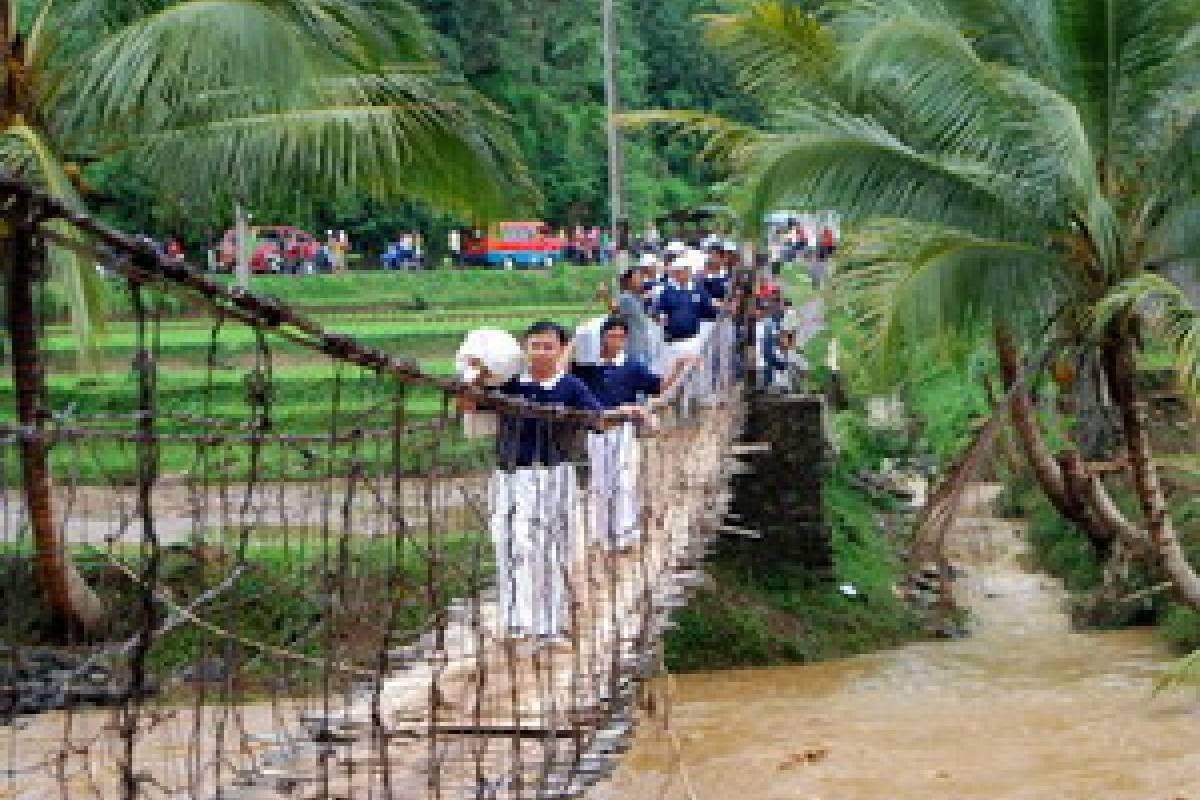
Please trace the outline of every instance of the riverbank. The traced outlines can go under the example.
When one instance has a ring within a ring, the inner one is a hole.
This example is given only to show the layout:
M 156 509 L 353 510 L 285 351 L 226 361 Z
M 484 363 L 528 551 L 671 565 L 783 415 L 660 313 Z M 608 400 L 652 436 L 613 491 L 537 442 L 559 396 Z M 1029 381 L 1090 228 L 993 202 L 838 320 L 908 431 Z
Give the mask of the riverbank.
M 1028 475 L 1009 476 L 1004 501 L 1008 512 L 1029 519 L 1031 556 L 1035 567 L 1062 580 L 1068 592 L 1073 623 L 1080 628 L 1113 629 L 1134 626 L 1151 626 L 1176 654 L 1185 654 L 1200 649 L 1200 612 L 1175 601 L 1163 572 L 1131 559 L 1113 561 L 1108 553 L 1100 553 L 1083 533 L 1062 518 L 1050 505 Z M 1191 564 L 1200 563 L 1200 446 L 1200 432 L 1194 410 L 1175 389 L 1172 374 L 1147 363 L 1139 373 L 1139 382 L 1148 397 L 1147 416 L 1152 447 L 1155 453 L 1173 524 Z M 1123 450 L 1118 448 L 1095 456 L 1094 467 L 1118 506 L 1133 520 L 1143 519 L 1125 467 Z

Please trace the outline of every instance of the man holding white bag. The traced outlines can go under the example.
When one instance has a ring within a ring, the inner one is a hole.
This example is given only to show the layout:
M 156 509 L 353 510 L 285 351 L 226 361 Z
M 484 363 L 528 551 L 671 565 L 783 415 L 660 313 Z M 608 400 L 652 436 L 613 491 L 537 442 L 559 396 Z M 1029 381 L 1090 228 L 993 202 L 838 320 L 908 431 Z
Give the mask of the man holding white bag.
M 577 486 L 574 467 L 568 463 L 569 439 L 578 425 L 531 415 L 504 414 L 497 432 L 497 468 L 489 486 L 490 525 L 496 557 L 496 580 L 503 631 L 511 638 L 536 637 L 549 646 L 563 648 L 569 627 L 568 606 L 569 568 L 573 561 L 572 543 L 575 537 Z M 563 370 L 570 338 L 562 327 L 552 322 L 537 322 L 524 335 L 525 371 L 498 385 L 498 392 L 534 403 L 597 412 L 604 409 L 584 383 Z M 469 356 L 474 384 L 497 383 L 481 356 Z M 459 403 L 464 410 L 474 410 L 473 404 L 464 400 Z

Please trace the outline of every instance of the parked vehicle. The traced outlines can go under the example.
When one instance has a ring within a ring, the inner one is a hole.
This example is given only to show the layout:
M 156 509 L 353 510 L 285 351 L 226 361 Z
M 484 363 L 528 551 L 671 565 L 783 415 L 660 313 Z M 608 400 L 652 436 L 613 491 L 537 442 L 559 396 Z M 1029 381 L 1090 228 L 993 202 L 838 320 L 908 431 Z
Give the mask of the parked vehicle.
M 549 267 L 562 260 L 566 246 L 565 239 L 552 235 L 548 226 L 541 221 L 500 222 L 492 226 L 485 235 L 468 237 L 463 248 L 463 258 L 467 263 L 482 266 L 502 267 L 508 269 L 516 267 Z
M 312 235 L 301 229 L 293 226 L 260 226 L 251 229 L 255 244 L 250 259 L 250 267 L 253 272 L 312 272 L 316 264 L 320 244 Z M 218 247 L 217 260 L 218 268 L 232 272 L 237 262 L 237 229 L 229 229 L 225 233 Z

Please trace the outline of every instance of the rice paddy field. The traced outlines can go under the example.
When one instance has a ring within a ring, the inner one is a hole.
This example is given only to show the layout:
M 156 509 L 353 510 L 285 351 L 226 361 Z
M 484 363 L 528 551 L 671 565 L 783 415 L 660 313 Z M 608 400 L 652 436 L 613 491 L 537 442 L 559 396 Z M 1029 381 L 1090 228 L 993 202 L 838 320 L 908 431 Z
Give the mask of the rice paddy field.
M 562 267 L 551 271 L 502 272 L 481 270 L 413 273 L 352 273 L 340 275 L 255 277 L 251 289 L 289 302 L 332 332 L 342 333 L 394 355 L 414 358 L 426 371 L 447 375 L 453 373 L 453 355 L 467 331 L 493 327 L 517 334 L 537 319 L 550 319 L 570 327 L 604 312 L 595 292 L 612 274 L 603 268 Z M 252 422 L 247 383 L 256 362 L 256 332 L 241 323 L 227 322 L 215 334 L 212 319 L 167 297 L 159 303 L 157 399 L 161 431 L 195 431 L 179 418 L 188 415 L 245 424 Z M 138 377 L 132 366 L 138 340 L 128 306 L 117 283 L 108 286 L 108 320 L 97 339 L 96 353 L 82 366 L 76 337 L 53 304 L 43 344 L 48 366 L 48 404 L 62 426 L 78 423 L 94 427 L 106 416 L 128 414 L 137 408 Z M 268 397 L 271 431 L 290 435 L 327 434 L 334 422 L 332 399 L 337 396 L 337 422 L 345 427 L 389 421 L 396 402 L 395 384 L 274 337 L 270 340 L 270 392 Z M 56 447 L 52 456 L 56 469 L 71 468 L 80 483 L 132 480 L 134 447 L 108 447 L 105 455 L 87 454 L 87 443 Z M 406 419 L 416 426 L 443 413 L 444 399 L 432 390 L 410 389 L 403 394 Z M 160 448 L 161 469 L 166 475 L 197 469 L 194 445 L 167 443 Z M 0 376 L 0 419 L 13 419 L 12 379 Z M 449 441 L 445 451 L 470 460 L 480 455 L 478 442 Z M 264 478 L 281 478 L 288 465 L 266 464 Z M 246 464 L 246 453 L 233 453 L 222 468 Z M 415 452 L 404 455 L 416 468 L 422 454 Z M 377 458 L 387 459 L 389 445 L 383 444 Z

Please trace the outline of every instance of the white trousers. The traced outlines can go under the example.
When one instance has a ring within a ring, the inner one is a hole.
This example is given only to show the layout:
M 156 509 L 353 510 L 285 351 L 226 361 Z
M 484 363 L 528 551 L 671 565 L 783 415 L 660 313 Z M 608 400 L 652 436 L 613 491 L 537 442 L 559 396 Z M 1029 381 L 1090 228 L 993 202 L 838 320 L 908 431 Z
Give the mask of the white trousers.
M 706 345 L 715 328 L 715 323 L 708 321 L 702 321 L 700 331 L 695 337 L 667 344 L 668 362 L 672 366 L 681 358 L 702 357 L 700 364 L 689 373 L 680 390 L 683 398 L 688 403 L 707 398 L 712 395 L 713 388 L 710 370 L 711 366 L 705 352 Z
M 568 597 L 569 569 L 572 562 L 576 529 L 577 488 L 575 470 L 570 464 L 554 467 L 519 468 L 511 472 L 495 471 L 489 490 L 490 526 L 496 560 L 496 581 L 502 633 L 509 635 L 559 635 L 567 632 L 569 620 Z
M 591 513 L 591 540 L 609 550 L 623 549 L 634 545 L 640 540 L 640 505 L 637 494 L 640 461 L 637 441 L 633 424 L 627 423 L 601 433 L 589 433 L 587 442 L 590 472 L 589 481 L 589 502 Z

